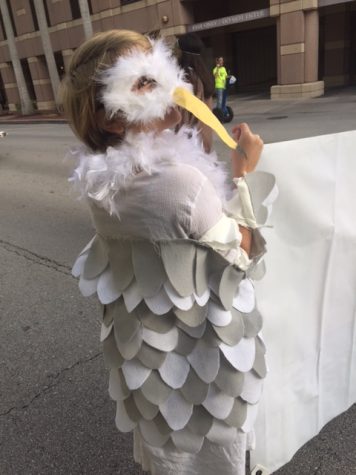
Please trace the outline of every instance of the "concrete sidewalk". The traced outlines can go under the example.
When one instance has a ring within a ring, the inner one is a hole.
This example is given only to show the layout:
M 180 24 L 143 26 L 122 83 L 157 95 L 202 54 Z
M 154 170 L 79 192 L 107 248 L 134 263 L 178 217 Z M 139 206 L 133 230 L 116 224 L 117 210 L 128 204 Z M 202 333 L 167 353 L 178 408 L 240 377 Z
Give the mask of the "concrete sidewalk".
M 246 122 L 250 125 L 253 131 L 261 135 L 265 143 L 277 142 L 346 131 L 356 129 L 356 87 L 348 87 L 346 88 L 333 88 L 322 97 L 311 99 L 287 100 L 270 100 L 267 95 L 256 94 L 232 96 L 227 100 L 234 112 L 234 121 L 226 127 L 230 131 L 233 123 Z

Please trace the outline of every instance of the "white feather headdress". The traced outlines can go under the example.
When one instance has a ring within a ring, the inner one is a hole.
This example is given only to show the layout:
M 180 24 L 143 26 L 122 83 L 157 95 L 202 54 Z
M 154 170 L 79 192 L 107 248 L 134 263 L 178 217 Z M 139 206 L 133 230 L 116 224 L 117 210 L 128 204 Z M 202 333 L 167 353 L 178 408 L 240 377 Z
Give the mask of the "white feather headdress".
M 111 117 L 120 111 L 124 114 L 129 122 L 147 123 L 155 119 L 162 119 L 170 108 L 176 105 L 173 99 L 173 92 L 179 86 L 191 91 L 191 85 L 184 80 L 184 71 L 180 69 L 171 51 L 161 40 L 152 43 L 152 50 L 147 52 L 139 49 L 133 49 L 127 54 L 118 58 L 112 67 L 103 72 L 99 80 L 103 85 L 101 97 L 107 115 Z M 146 78 L 155 82 L 153 89 L 140 94 L 133 89 L 139 78 Z

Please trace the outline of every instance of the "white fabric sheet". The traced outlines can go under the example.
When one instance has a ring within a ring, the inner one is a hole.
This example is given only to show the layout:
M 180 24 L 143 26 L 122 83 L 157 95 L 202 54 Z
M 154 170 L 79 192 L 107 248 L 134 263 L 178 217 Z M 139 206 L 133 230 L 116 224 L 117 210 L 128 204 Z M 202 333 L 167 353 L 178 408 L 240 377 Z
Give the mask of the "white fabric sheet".
M 350 407 L 356 399 L 356 170 L 356 131 L 348 132 L 266 145 L 260 168 L 276 175 L 280 193 L 271 218 L 275 229 L 265 229 L 264 234 L 268 241 L 267 273 L 261 283 L 256 283 L 258 304 L 264 317 L 264 337 L 268 350 L 267 359 L 270 371 L 267 377 L 256 427 L 257 448 L 252 454 L 252 467 L 258 463 L 273 471 L 288 462 L 300 447 L 319 432 L 327 422 Z

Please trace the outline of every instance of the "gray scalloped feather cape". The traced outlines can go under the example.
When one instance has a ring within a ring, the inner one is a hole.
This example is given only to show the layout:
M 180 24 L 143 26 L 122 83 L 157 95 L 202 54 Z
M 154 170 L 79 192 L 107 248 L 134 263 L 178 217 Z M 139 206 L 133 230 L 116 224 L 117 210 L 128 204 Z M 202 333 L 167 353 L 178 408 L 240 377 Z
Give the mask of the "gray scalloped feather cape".
M 266 372 L 265 347 L 261 336 L 262 318 L 256 306 L 252 279 L 261 277 L 263 273 L 261 258 L 265 250 L 264 241 L 258 229 L 253 232 L 252 263 L 247 271 L 243 271 L 212 245 L 203 242 L 181 229 L 167 234 L 142 231 L 136 233 L 129 225 L 132 204 L 141 189 L 134 186 L 141 181 L 145 184 L 155 182 L 153 189 L 147 188 L 147 199 L 135 204 L 134 217 L 138 208 L 150 219 L 152 194 L 163 184 L 164 173 L 184 168 L 212 184 L 223 209 L 225 200 L 226 174 L 217 163 L 213 155 L 206 155 L 199 144 L 195 133 L 182 130 L 178 136 L 166 131 L 160 138 L 131 138 L 119 149 L 110 149 L 107 154 L 91 155 L 80 153 L 80 163 L 73 177 L 90 203 L 97 234 L 78 257 L 72 273 L 80 279 L 79 287 L 85 296 L 96 293 L 104 308 L 101 336 L 105 361 L 110 370 L 109 391 L 117 406 L 116 423 L 121 432 L 135 431 L 147 446 L 157 448 L 173 447 L 177 451 L 199 454 L 205 442 L 227 447 L 235 441 L 241 431 L 247 433 L 252 430 Z M 274 178 L 265 173 L 253 173 L 248 179 L 254 212 L 262 226 L 267 219 L 266 200 L 274 186 Z M 185 204 L 177 202 L 174 206 L 184 208 Z M 159 225 L 152 219 L 152 227 Z M 222 241 L 230 243 L 222 235 Z M 231 241 L 231 247 L 239 245 Z

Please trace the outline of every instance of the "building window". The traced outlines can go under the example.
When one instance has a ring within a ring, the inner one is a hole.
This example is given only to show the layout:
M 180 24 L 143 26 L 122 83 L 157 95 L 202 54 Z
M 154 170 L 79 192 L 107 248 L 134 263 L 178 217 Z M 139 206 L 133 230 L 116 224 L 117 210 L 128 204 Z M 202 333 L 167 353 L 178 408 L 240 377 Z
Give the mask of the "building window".
M 6 92 L 1 74 L 0 75 L 0 114 L 1 112 L 1 111 L 8 110 L 8 102 Z
M 44 0 L 43 4 L 44 4 L 45 15 L 46 17 L 47 24 L 50 28 L 51 24 L 50 16 L 49 14 L 47 2 L 48 1 Z
M 27 59 L 21 59 L 20 61 L 25 81 L 30 98 L 34 103 L 36 100 L 36 96 L 31 74 Z
M 6 0 L 7 5 L 9 13 L 11 25 L 12 25 L 13 33 L 15 37 L 17 36 L 17 32 L 15 23 L 13 15 L 12 8 L 10 2 L 10 0 Z
M 56 51 L 58 52 L 54 52 L 54 57 L 57 69 L 58 74 L 61 80 L 65 73 L 65 71 L 64 62 L 62 52 L 60 51 Z
M 3 35 L 3 37 L 6 41 L 7 37 L 6 32 L 4 24 L 2 15 L 1 14 L 0 12 L 0 23 Z
M 30 8 L 31 11 L 34 28 L 34 31 L 38 31 L 39 29 L 39 27 L 36 12 L 34 5 L 33 0 L 29 0 Z
M 73 20 L 81 18 L 81 14 L 78 0 L 70 0 L 70 6 Z
M 139 1 L 141 0 L 121 0 L 121 5 L 125 5 Z

